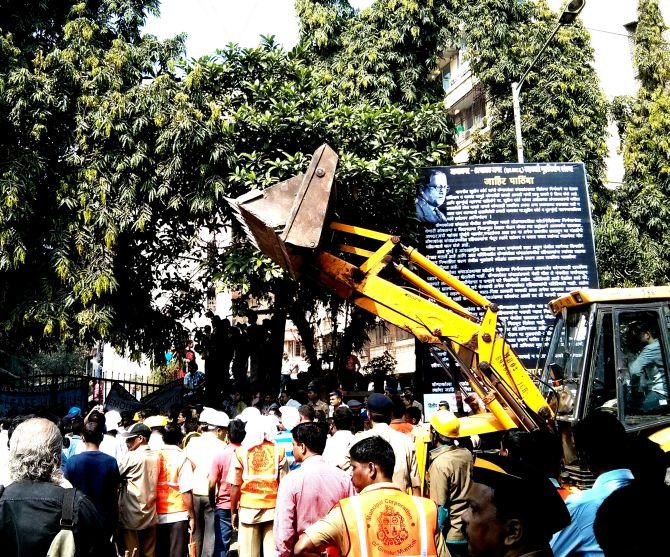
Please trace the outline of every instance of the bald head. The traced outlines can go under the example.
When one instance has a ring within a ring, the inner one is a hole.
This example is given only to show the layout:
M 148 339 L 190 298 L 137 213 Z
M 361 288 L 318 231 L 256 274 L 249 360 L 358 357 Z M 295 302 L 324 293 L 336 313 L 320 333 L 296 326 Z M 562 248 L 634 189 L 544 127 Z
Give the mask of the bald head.
M 17 426 L 11 438 L 9 446 L 9 468 L 11 477 L 15 482 L 24 480 L 50 482 L 59 479 L 62 445 L 62 437 L 58 428 L 53 422 L 43 418 L 31 418 Z

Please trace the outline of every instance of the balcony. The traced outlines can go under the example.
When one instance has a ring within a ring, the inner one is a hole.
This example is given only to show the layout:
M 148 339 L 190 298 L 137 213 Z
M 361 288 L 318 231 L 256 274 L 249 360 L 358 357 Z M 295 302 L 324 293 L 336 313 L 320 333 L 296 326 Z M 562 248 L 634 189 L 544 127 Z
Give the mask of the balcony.
M 451 112 L 458 109 L 468 108 L 468 98 L 479 83 L 479 81 L 472 73 L 469 63 L 465 63 L 459 67 L 458 72 L 452 76 L 447 89 L 446 88 L 444 104 L 446 108 Z

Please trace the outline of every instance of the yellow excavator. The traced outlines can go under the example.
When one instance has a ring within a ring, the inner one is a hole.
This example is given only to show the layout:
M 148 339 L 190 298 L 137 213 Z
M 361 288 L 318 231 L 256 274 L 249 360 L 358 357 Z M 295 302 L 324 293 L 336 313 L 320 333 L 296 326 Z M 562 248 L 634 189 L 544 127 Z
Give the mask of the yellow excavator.
M 529 431 L 544 428 L 562 433 L 566 466 L 577 469 L 570 430 L 572 424 L 597 407 L 615 413 L 630 432 L 642 432 L 670 452 L 670 400 L 668 387 L 670 311 L 670 287 L 576 290 L 549 303 L 556 318 L 543 369 L 527 370 L 503 335 L 498 306 L 402 242 L 399 237 L 330 220 L 337 155 L 328 145 L 322 145 L 314 154 L 307 172 L 263 190 L 255 190 L 229 201 L 249 237 L 256 247 L 298 280 L 312 281 L 379 317 L 413 334 L 421 342 L 430 345 L 431 351 L 444 350 L 456 360 L 460 376 L 454 382 L 467 381 L 477 398 L 476 412 L 460 419 L 460 436 L 483 434 L 517 428 Z M 480 313 L 477 315 L 434 286 L 436 280 L 466 299 Z

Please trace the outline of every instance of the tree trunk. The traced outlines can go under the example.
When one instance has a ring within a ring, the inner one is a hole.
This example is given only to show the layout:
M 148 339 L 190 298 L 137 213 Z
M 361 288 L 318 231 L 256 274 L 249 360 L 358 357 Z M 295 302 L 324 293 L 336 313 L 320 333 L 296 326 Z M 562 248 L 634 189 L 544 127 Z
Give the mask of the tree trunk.
M 297 329 L 306 352 L 307 357 L 310 364 L 310 368 L 314 371 L 319 369 L 319 363 L 317 351 L 315 344 L 315 333 L 311 324 L 309 323 L 303 310 L 298 304 L 291 304 L 288 310 L 288 316 L 295 325 Z

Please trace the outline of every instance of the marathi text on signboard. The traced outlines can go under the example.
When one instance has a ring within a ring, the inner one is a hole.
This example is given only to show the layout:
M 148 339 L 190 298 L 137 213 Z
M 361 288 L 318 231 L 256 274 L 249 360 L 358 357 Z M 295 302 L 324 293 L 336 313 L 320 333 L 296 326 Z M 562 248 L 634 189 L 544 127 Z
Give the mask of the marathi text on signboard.
M 506 164 L 427 168 L 425 179 L 417 194 L 417 218 L 425 223 L 425 253 L 437 264 L 500 306 L 500 317 L 507 326 L 507 339 L 527 366 L 534 366 L 546 330 L 552 319 L 546 305 L 551 299 L 577 288 L 598 287 L 592 224 L 584 167 L 582 163 Z M 431 370 L 424 368 L 428 382 L 444 382 L 442 372 L 429 379 L 438 366 L 432 363 Z M 444 287 L 444 291 L 461 303 L 468 305 L 460 296 Z

